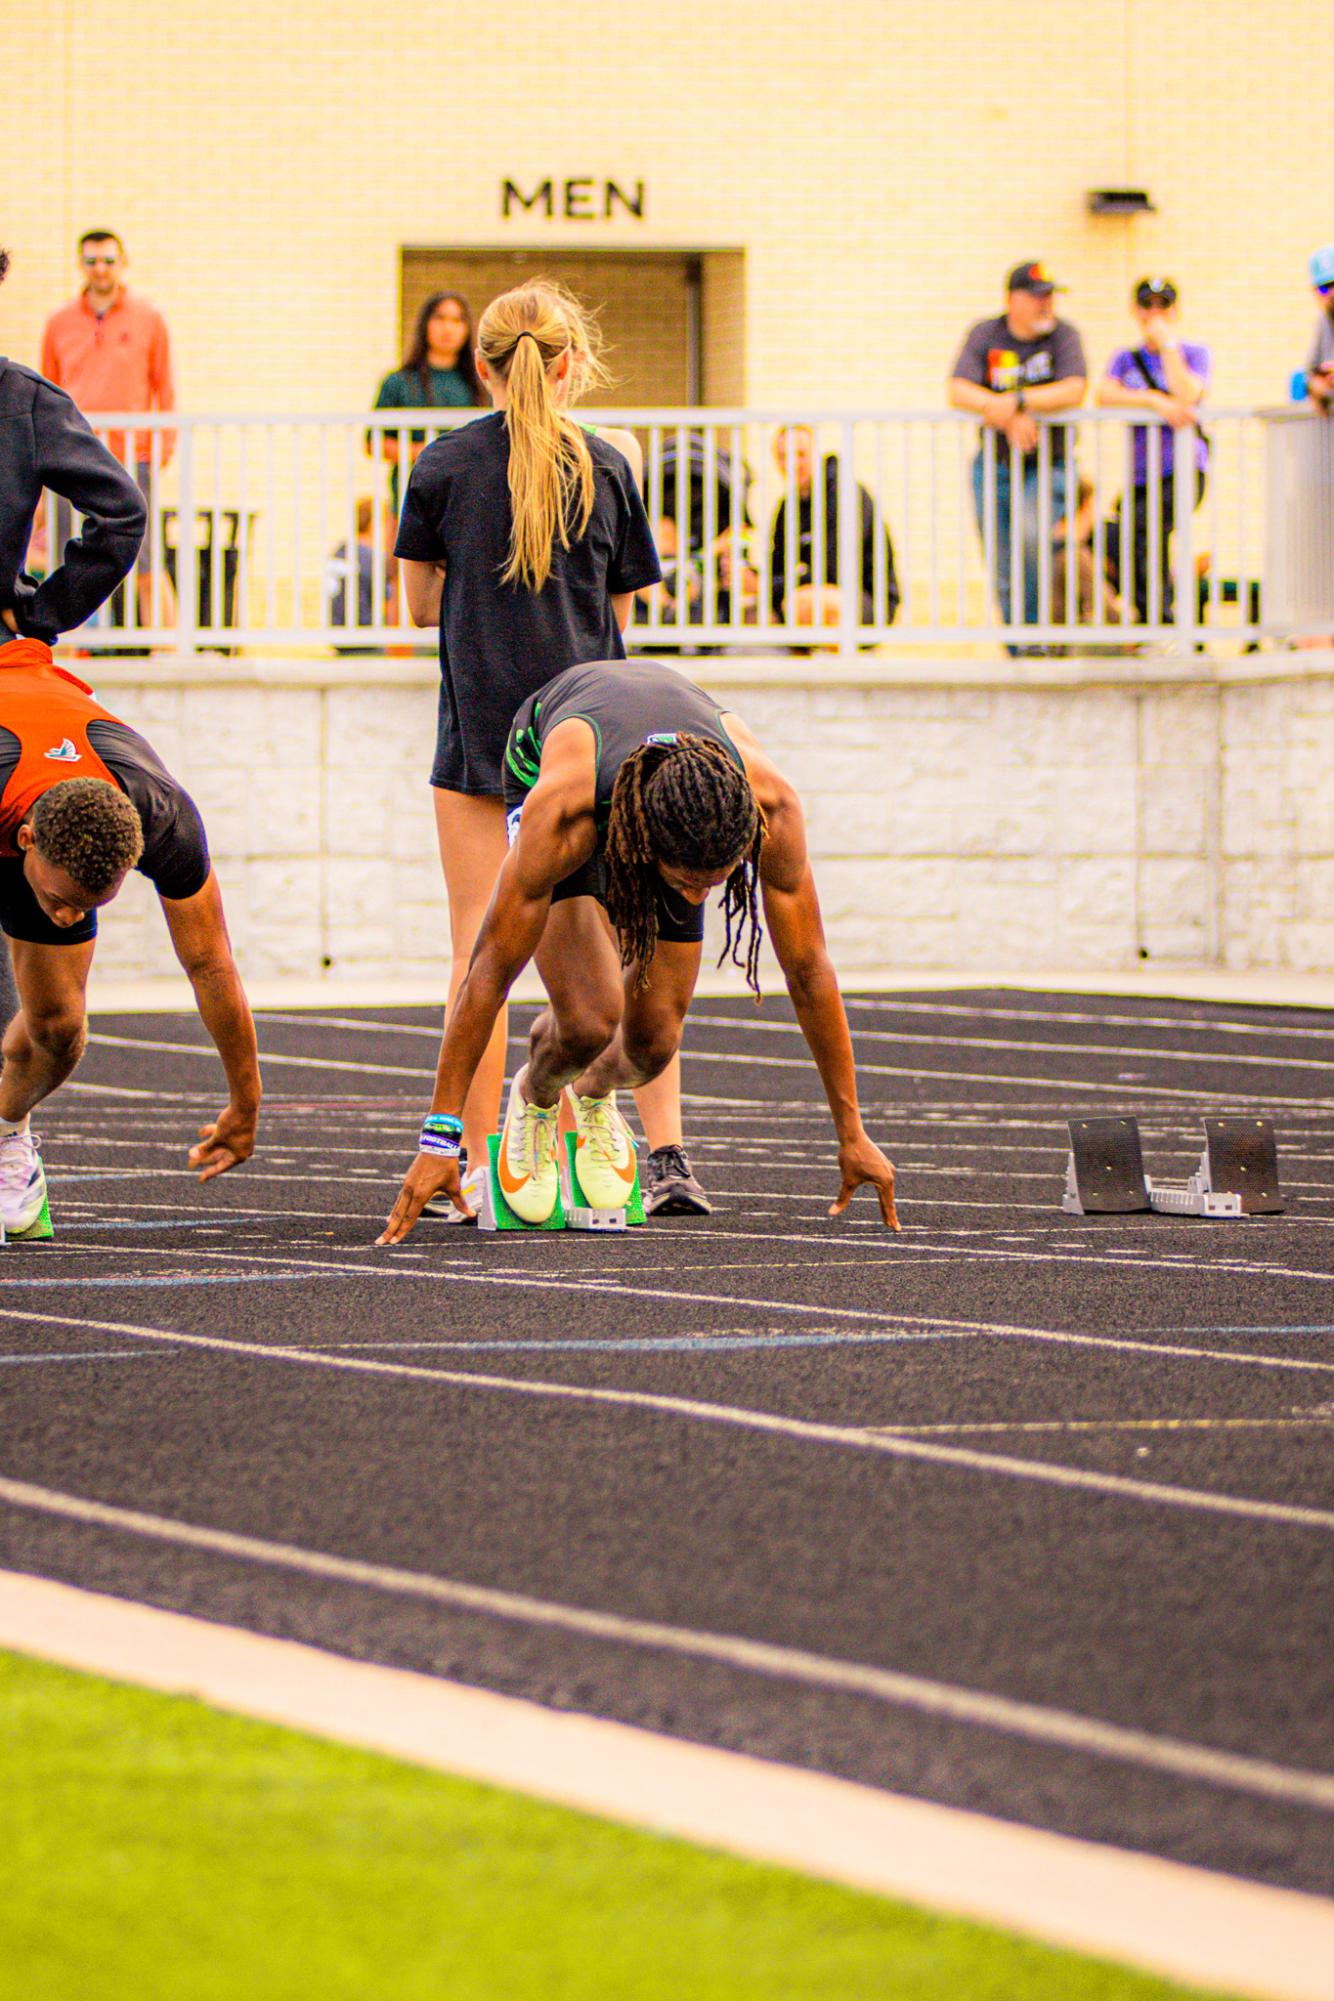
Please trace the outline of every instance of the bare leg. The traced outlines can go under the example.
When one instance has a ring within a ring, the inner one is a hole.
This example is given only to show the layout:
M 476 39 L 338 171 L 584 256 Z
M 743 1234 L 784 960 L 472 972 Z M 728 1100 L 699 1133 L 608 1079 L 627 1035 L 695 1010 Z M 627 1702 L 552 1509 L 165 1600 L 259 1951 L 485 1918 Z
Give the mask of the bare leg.
M 553 904 L 535 960 L 551 1001 L 533 1024 L 525 1087 L 529 1102 L 543 1106 L 556 1104 L 562 1087 L 573 1080 L 616 1039 L 623 1004 L 619 959 L 610 926 L 599 903 L 591 897 L 572 897 Z
M 627 1085 L 639 1086 L 662 1078 L 677 1058 L 682 1026 L 695 986 L 703 950 L 699 943 L 659 943 L 655 952 L 648 985 L 636 993 L 633 969 L 626 969 L 624 1008 L 620 1028 L 603 1050 L 574 1081 L 580 1095 L 599 1096 Z
M 11 940 L 10 951 L 20 1006 L 3 1037 L 3 1069 L 0 1073 L 0 1119 L 15 1123 L 55 1090 L 75 1069 L 86 1043 L 85 992 L 95 941 L 62 946 Z
M 681 1146 L 683 1142 L 680 1057 L 677 1051 L 659 1075 L 651 1081 L 634 1087 L 634 1096 L 650 1152 L 668 1146 Z
M 446 1019 L 465 976 L 475 941 L 507 848 L 503 801 L 437 789 L 433 790 L 438 839 L 449 902 L 452 958 Z M 508 1010 L 502 1008 L 464 1105 L 464 1142 L 472 1163 L 485 1162 L 487 1136 L 497 1129 L 506 1062 Z

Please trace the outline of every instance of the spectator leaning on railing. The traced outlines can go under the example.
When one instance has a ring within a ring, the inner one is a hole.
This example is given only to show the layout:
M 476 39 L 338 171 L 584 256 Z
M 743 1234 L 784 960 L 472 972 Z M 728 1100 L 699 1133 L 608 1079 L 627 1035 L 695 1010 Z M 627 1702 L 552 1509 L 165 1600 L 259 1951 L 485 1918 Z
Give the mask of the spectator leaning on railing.
M 42 342 L 41 373 L 68 393 L 84 413 L 173 410 L 175 402 L 168 329 L 159 310 L 127 288 L 122 275 L 129 262 L 120 239 L 113 231 L 94 228 L 79 238 L 78 255 L 86 283 L 78 296 L 48 319 Z M 151 431 L 136 431 L 128 441 L 123 433 L 112 433 L 107 442 L 113 454 L 132 466 L 152 521 L 154 456 Z M 140 625 L 152 623 L 151 535 L 145 537 L 139 552 L 137 590 Z M 57 559 L 72 526 L 68 505 L 59 507 L 54 550 Z M 166 575 L 159 578 L 162 622 L 174 622 L 174 607 Z M 160 439 L 158 466 L 165 467 L 172 454 L 175 434 L 164 430 Z
M 1015 267 L 1006 281 L 1006 313 L 978 322 L 970 330 L 955 361 L 948 389 L 951 406 L 976 413 L 1011 449 L 997 448 L 995 462 L 994 580 L 1003 620 L 1011 623 L 1011 516 L 1014 478 L 1020 483 L 1017 502 L 1022 512 L 1022 623 L 1037 624 L 1039 609 L 1039 417 L 1078 406 L 1086 395 L 1087 369 L 1082 341 L 1073 326 L 1058 319 L 1051 302 L 1057 287 L 1046 264 L 1028 261 Z M 1052 523 L 1066 507 L 1065 428 L 1050 431 L 1050 535 Z M 979 452 L 972 471 L 978 525 L 985 539 L 985 452 Z
M 1328 414 L 1334 407 L 1334 243 L 1316 251 L 1309 260 L 1310 278 L 1321 308 L 1306 365 L 1307 390 L 1312 400 Z
M 1179 312 L 1177 288 L 1169 278 L 1151 277 L 1140 280 L 1132 296 L 1132 312 L 1140 330 L 1140 345 L 1114 352 L 1097 392 L 1097 402 L 1104 407 L 1144 409 L 1163 419 L 1167 427 L 1160 436 L 1158 494 L 1155 498 L 1149 426 L 1133 427 L 1131 477 L 1117 505 L 1116 519 L 1107 552 L 1111 577 L 1124 599 L 1124 580 L 1121 576 L 1121 519 L 1129 514 L 1133 573 L 1132 592 L 1138 619 L 1147 623 L 1151 615 L 1150 560 L 1151 526 L 1156 508 L 1159 512 L 1157 555 L 1159 621 L 1169 622 L 1174 607 L 1169 539 L 1175 524 L 1175 432 L 1189 433 L 1195 468 L 1195 504 L 1203 494 L 1209 448 L 1196 418 L 1207 389 L 1212 368 L 1209 348 L 1179 339 L 1177 328 Z

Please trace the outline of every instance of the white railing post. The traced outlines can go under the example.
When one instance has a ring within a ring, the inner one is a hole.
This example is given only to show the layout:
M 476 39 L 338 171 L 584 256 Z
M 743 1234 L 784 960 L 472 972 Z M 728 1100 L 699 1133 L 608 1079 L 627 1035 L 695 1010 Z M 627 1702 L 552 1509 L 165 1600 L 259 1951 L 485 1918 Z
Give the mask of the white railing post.
M 1199 621 L 1198 592 L 1195 565 L 1194 536 L 1194 515 L 1196 500 L 1196 429 L 1189 425 L 1173 432 L 1173 545 L 1171 554 L 1174 585 L 1174 637 L 1181 651 L 1189 655 L 1195 649 Z
M 182 653 L 192 654 L 198 650 L 199 626 L 199 553 L 197 544 L 195 434 L 194 422 L 187 420 L 180 423 L 178 434 L 179 462 L 177 528 L 177 609 L 179 648 Z
M 840 423 L 838 453 L 837 520 L 840 624 L 839 650 L 842 655 L 855 655 L 861 624 L 862 568 L 860 496 L 856 477 L 854 424 L 850 418 Z M 825 535 L 829 534 L 829 523 L 825 522 Z

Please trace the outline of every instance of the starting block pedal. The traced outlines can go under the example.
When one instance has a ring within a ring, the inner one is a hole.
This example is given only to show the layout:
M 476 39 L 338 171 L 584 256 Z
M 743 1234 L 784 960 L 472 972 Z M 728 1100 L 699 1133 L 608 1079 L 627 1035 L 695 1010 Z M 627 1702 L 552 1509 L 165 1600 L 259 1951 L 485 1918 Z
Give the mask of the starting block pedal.
M 526 1230 L 547 1231 L 564 1230 L 568 1225 L 560 1191 L 551 1215 L 542 1223 L 528 1223 L 516 1215 L 507 1202 L 498 1178 L 499 1133 L 488 1135 L 488 1168 L 478 1207 L 477 1220 L 478 1228 L 484 1231 Z
M 1151 1207 L 1137 1122 L 1133 1117 L 1076 1119 L 1068 1122 L 1071 1145 L 1067 1163 L 1062 1209 L 1069 1214 L 1122 1214 L 1148 1211 Z
M 1184 1185 L 1149 1182 L 1150 1202 L 1157 1212 L 1222 1219 L 1262 1213 L 1283 1213 L 1285 1206 L 1279 1185 L 1276 1142 L 1271 1122 L 1263 1119 L 1205 1118 L 1206 1143 L 1198 1168 Z
M 600 1209 L 588 1205 L 579 1181 L 576 1162 L 577 1137 L 574 1132 L 564 1134 L 561 1164 L 561 1197 L 569 1229 L 588 1231 L 618 1231 L 645 1223 L 645 1215 L 637 1167 L 629 1201 L 624 1208 Z
M 49 1207 L 49 1200 L 44 1198 L 41 1212 L 32 1224 L 22 1231 L 7 1231 L 0 1223 L 0 1245 L 22 1242 L 36 1242 L 52 1240 L 54 1236 Z

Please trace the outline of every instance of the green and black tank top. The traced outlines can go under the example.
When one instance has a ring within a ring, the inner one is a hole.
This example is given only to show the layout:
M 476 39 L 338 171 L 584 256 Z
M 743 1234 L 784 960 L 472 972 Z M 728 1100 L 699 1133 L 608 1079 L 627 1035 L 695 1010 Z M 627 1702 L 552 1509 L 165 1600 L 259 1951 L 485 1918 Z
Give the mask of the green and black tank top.
M 505 800 L 513 826 L 513 811 L 538 781 L 543 744 L 559 724 L 577 717 L 591 726 L 596 742 L 596 817 L 600 841 L 606 829 L 615 781 L 624 761 L 645 742 L 671 741 L 676 735 L 695 735 L 719 743 L 742 769 L 743 760 L 724 728 L 719 708 L 712 698 L 668 665 L 612 661 L 578 665 L 561 672 L 521 706 L 514 719 L 505 756 Z

